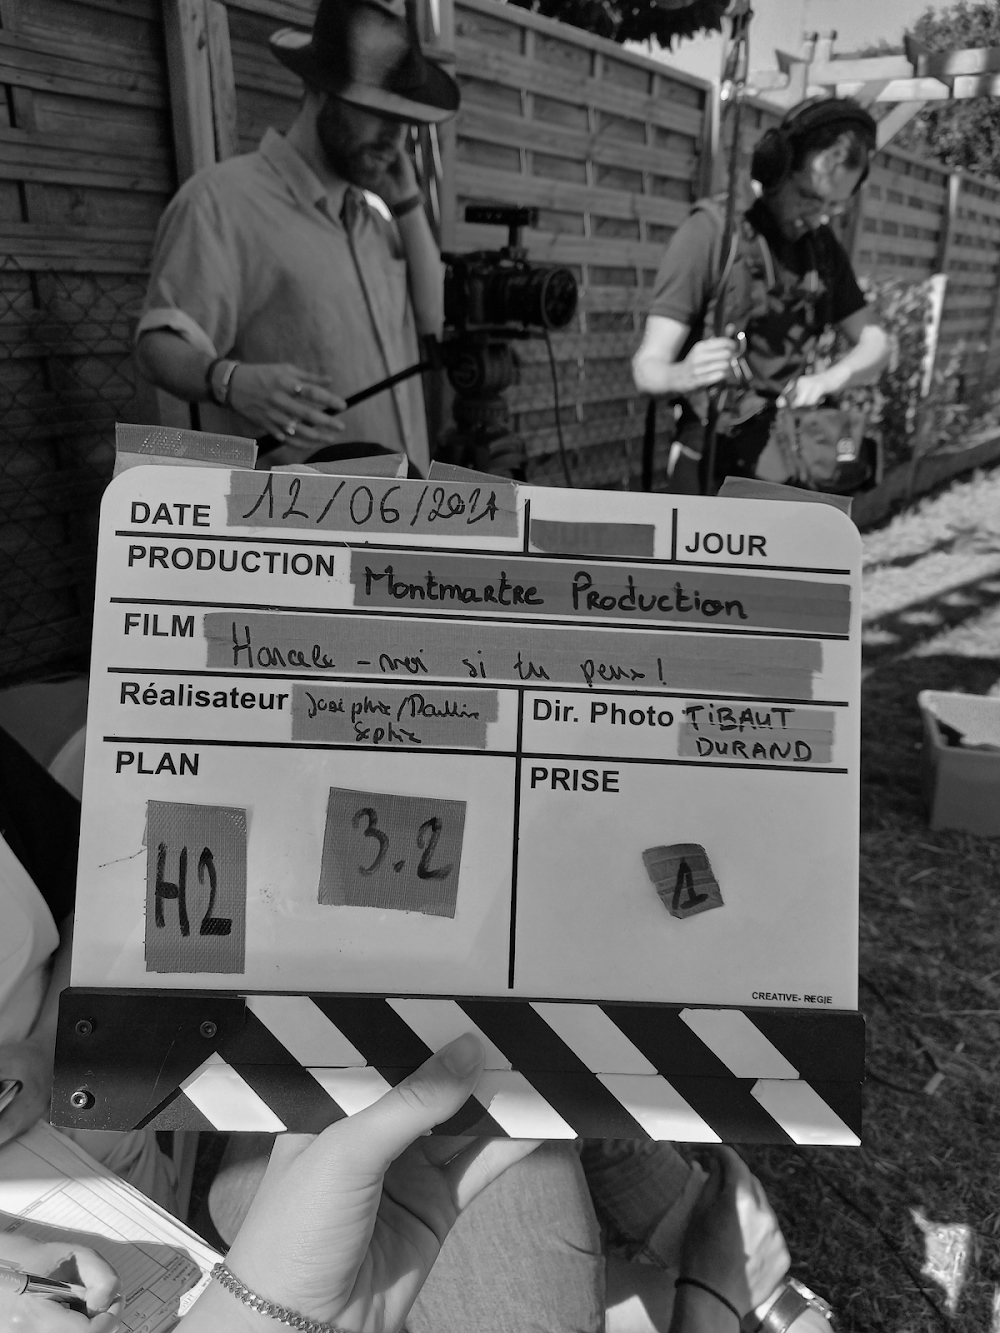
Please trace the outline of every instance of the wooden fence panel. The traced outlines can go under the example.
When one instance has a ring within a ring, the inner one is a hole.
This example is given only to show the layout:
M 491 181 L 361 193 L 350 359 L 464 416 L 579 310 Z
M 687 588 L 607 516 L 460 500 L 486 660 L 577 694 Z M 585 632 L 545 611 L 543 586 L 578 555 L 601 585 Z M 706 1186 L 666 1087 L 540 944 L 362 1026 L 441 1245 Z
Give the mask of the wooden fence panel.
M 113 464 L 115 419 L 139 419 L 129 343 L 144 289 L 154 231 L 175 184 L 161 12 L 158 0 L 0 0 L 0 291 L 0 683 L 84 663 L 88 648 L 98 501 Z
M 940 328 L 938 364 L 954 361 L 967 388 L 973 391 L 994 387 L 997 369 L 1000 364 L 1000 341 L 997 324 L 1000 283 L 1000 185 L 971 177 L 961 173 L 958 177 L 946 264 L 948 278 Z
M 863 193 L 860 222 L 856 229 L 853 259 L 858 273 L 919 283 L 938 271 L 944 248 L 949 192 L 949 173 L 943 168 L 930 167 L 912 155 L 890 148 L 876 154 Z
M 454 0 L 455 58 L 464 101 L 454 129 L 453 188 L 455 202 L 454 249 L 496 249 L 506 242 L 505 230 L 464 223 L 464 206 L 478 201 L 530 205 L 540 208 L 538 228 L 525 231 L 524 241 L 533 262 L 568 265 L 580 285 L 580 306 L 572 328 L 551 336 L 557 365 L 562 433 L 576 485 L 618 487 L 638 484 L 645 408 L 632 383 L 630 365 L 663 249 L 697 197 L 709 99 L 707 85 L 590 34 L 490 0 Z M 561 482 L 553 387 L 544 343 L 519 344 L 520 383 L 508 393 L 516 428 L 528 445 L 531 480 Z M 661 428 L 658 455 L 662 470 L 666 433 Z

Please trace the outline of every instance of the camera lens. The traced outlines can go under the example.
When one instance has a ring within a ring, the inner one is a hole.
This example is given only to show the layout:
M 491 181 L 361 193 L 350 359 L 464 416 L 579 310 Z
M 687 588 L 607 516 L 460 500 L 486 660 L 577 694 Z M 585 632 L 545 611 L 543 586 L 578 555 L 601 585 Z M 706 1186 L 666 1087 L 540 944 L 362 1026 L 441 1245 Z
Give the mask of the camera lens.
M 562 328 L 572 320 L 577 305 L 577 285 L 573 274 L 566 268 L 525 267 L 514 270 L 500 270 L 491 275 L 487 300 L 488 320 L 499 324 L 517 323 L 527 327 Z
M 562 329 L 570 323 L 576 311 L 578 295 L 577 283 L 571 271 L 564 268 L 552 268 L 541 271 L 543 281 L 540 296 L 541 322 L 543 326 L 552 329 Z

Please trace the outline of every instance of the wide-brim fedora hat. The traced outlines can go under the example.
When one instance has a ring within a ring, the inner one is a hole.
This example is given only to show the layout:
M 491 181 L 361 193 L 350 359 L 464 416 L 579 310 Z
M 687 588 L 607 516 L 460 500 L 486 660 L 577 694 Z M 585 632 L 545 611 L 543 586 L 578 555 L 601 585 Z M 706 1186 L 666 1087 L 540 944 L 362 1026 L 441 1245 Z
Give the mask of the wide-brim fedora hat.
M 434 123 L 446 120 L 458 110 L 460 98 L 457 82 L 425 55 L 419 41 L 416 18 L 416 0 L 321 0 L 312 33 L 286 27 L 270 36 L 270 46 L 276 57 L 310 86 L 332 94 L 345 102 L 411 123 Z

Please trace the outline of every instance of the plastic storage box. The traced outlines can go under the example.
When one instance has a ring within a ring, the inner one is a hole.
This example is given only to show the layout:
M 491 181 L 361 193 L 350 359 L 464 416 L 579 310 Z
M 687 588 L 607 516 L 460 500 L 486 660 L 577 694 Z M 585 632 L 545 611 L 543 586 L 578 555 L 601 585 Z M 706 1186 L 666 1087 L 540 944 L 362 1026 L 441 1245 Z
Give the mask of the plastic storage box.
M 925 741 L 922 758 L 924 791 L 932 830 L 953 828 L 988 836 L 1000 836 L 1000 698 L 922 690 L 918 696 L 924 729 Z M 964 738 L 965 744 L 948 742 L 957 736 Z M 998 748 L 987 748 L 991 740 Z

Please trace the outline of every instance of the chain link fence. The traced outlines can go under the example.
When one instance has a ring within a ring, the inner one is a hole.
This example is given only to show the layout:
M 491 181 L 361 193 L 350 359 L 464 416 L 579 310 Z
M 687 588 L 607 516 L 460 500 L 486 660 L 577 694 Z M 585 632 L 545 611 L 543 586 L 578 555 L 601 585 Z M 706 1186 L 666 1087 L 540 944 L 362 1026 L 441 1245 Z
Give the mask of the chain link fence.
M 141 274 L 37 271 L 6 257 L 0 264 L 0 573 L 0 685 L 86 667 L 91 627 L 99 501 L 114 468 L 114 422 L 127 413 L 137 393 L 130 357 L 130 335 L 146 282 Z

